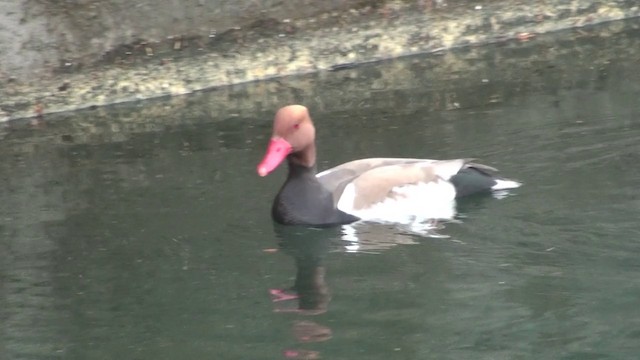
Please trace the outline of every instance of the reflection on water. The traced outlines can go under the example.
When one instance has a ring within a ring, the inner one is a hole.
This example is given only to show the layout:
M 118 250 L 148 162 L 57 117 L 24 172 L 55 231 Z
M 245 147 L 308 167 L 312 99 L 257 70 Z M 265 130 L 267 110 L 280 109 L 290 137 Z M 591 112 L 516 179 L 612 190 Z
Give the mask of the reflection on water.
M 290 290 L 292 295 L 283 290 L 271 290 L 275 301 L 297 300 L 298 305 L 295 311 L 313 315 L 320 314 L 326 311 L 330 298 L 329 292 L 325 279 L 326 270 L 323 264 L 324 258 L 328 252 L 331 239 L 336 237 L 336 231 L 332 230 L 292 227 L 276 226 L 276 235 L 279 240 L 279 247 L 294 259 L 296 270 L 295 282 Z M 277 311 L 289 311 L 284 308 Z
M 292 324 L 292 333 L 297 343 L 312 343 L 328 341 L 332 336 L 332 331 L 330 327 L 308 318 L 326 312 L 331 299 L 329 287 L 326 281 L 326 268 L 324 264 L 324 259 L 328 253 L 331 240 L 337 235 L 335 230 L 327 229 L 312 229 L 296 227 L 286 227 L 275 225 L 275 231 L 282 251 L 293 258 L 296 270 L 294 284 L 289 289 L 270 289 L 275 313 L 293 313 L 308 319 L 295 319 Z M 307 359 L 313 356 L 318 358 L 321 354 L 315 350 L 295 348 L 282 351 L 287 359 Z
M 342 226 L 342 230 L 341 239 L 345 242 L 344 249 L 348 252 L 359 253 L 377 253 L 397 245 L 409 245 L 418 243 L 410 233 L 402 233 L 395 225 L 381 224 L 375 224 L 357 223 Z M 433 233 L 427 235 L 437 235 L 434 231 Z
M 633 359 L 640 351 L 640 268 L 638 264 L 640 201 L 637 190 L 640 154 L 640 74 L 637 70 L 638 33 L 633 31 L 613 37 L 586 37 L 573 49 L 532 44 L 523 47 L 502 44 L 479 56 L 480 49 L 462 49 L 457 56 L 418 57 L 337 72 L 257 84 L 186 97 L 57 116 L 38 123 L 9 123 L 0 128 L 0 350 L 1 359 L 260 359 L 264 358 L 399 359 Z M 354 158 L 373 156 L 476 157 L 526 184 L 503 199 L 476 196 L 457 203 L 457 221 L 440 223 L 428 237 L 385 224 L 360 224 L 333 229 L 274 228 L 269 215 L 270 203 L 284 175 L 282 168 L 269 178 L 257 178 L 254 166 L 262 154 L 274 110 L 285 102 L 307 103 L 315 115 L 321 170 Z M 455 72 L 460 58 L 473 65 L 468 73 Z M 436 67 L 448 69 L 449 78 L 434 78 Z M 133 113 L 145 115 L 133 121 Z

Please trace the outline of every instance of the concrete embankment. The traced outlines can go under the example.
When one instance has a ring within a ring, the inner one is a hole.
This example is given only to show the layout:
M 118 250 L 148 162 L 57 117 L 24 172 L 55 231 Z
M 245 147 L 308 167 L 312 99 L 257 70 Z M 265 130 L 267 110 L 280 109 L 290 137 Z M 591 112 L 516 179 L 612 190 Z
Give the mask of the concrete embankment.
M 287 1 L 174 1 L 168 0 L 146 3 L 117 0 L 106 1 L 52 2 L 23 0 L 3 3 L 0 18 L 0 121 L 151 98 L 185 94 L 201 90 L 282 76 L 340 69 L 363 63 L 422 53 L 432 53 L 453 48 L 512 40 L 535 41 L 540 34 L 640 16 L 640 5 L 634 0 L 603 1 L 573 0 L 554 0 L 535 2 L 517 0 L 473 1 L 420 0 L 412 1 L 364 1 L 348 0 L 319 2 L 307 0 Z

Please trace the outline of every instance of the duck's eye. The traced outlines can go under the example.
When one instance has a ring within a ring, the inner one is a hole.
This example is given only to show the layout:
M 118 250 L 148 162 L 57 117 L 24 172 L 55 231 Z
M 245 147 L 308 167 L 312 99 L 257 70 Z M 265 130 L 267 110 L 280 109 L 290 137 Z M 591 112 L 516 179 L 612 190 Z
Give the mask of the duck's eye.
M 300 124 L 297 123 L 293 125 L 294 130 L 295 129 L 298 129 L 300 125 Z

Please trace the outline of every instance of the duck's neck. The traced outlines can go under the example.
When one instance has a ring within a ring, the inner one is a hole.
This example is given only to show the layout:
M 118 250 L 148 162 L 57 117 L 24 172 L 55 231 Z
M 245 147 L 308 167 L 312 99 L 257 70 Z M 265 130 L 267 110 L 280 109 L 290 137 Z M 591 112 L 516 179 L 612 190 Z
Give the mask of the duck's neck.
M 308 146 L 300 151 L 299 151 L 288 156 L 288 161 L 291 168 L 291 165 L 296 165 L 311 169 L 315 172 L 316 156 L 316 148 L 314 142 Z

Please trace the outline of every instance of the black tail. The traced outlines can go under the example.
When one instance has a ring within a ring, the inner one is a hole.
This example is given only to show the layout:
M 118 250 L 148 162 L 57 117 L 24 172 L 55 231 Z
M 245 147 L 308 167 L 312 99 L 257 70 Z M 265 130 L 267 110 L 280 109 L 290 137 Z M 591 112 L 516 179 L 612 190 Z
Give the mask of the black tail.
M 493 176 L 487 172 L 473 167 L 467 167 L 462 169 L 450 179 L 456 190 L 456 197 L 461 197 L 484 192 L 490 192 L 493 186 L 497 184 Z

